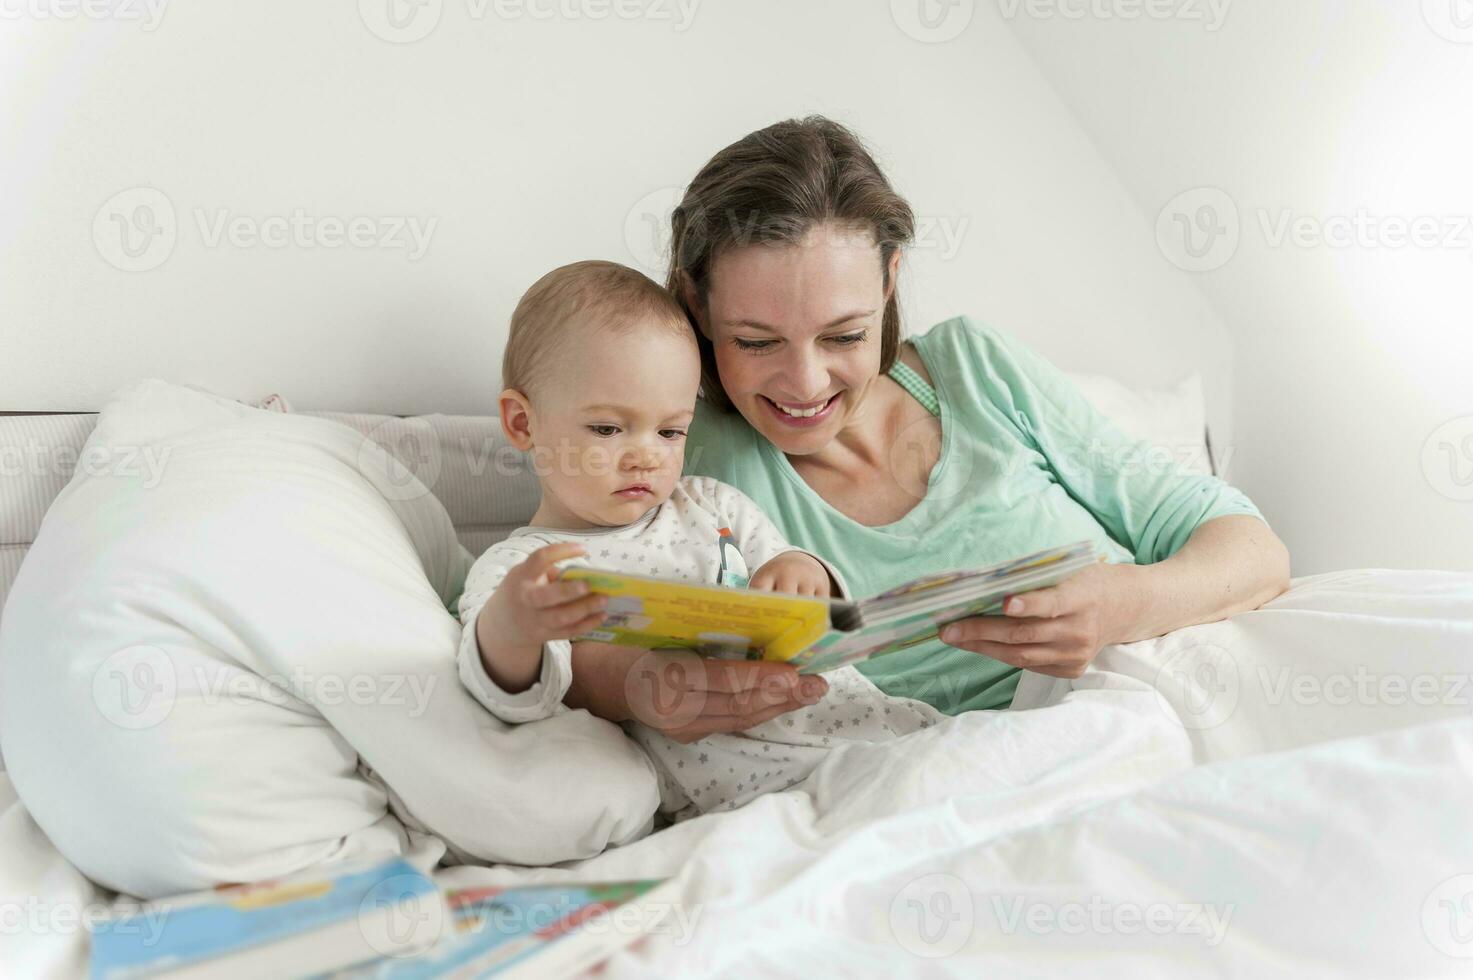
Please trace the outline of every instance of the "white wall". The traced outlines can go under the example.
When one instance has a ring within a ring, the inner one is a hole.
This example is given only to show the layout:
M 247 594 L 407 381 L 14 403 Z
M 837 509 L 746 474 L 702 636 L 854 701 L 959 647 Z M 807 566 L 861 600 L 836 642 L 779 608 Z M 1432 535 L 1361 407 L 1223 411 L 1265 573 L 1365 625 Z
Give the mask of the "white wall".
M 522 289 L 551 266 L 587 256 L 656 264 L 652 227 L 678 187 L 719 147 L 776 119 L 818 110 L 850 123 L 866 136 L 925 224 L 905 282 L 912 329 L 964 311 L 1018 333 L 1062 366 L 1163 385 L 1202 368 L 1217 442 L 1230 443 L 1231 346 L 1191 277 L 1159 261 L 1150 224 L 987 2 L 952 39 L 931 44 L 906 4 L 844 2 L 619 0 L 647 18 L 533 17 L 554 4 L 430 0 L 423 39 L 395 44 L 376 36 L 389 0 L 331 3 L 169 4 L 155 26 L 135 21 L 15 17 L 14 10 L 67 10 L 68 0 L 16 0 L 0 35 L 0 344 L 0 409 L 94 409 L 121 382 L 155 374 L 250 398 L 278 390 L 300 407 L 400 412 L 490 412 L 505 321 Z M 394 216 L 435 222 L 422 258 L 401 249 L 241 244 L 211 237 L 218 220 L 243 216 L 256 231 L 297 208 L 313 220 L 365 217 L 383 231 Z M 117 221 L 146 218 L 141 187 L 157 190 L 155 251 L 125 255 Z M 560 0 L 577 13 L 599 0 Z
M 1473 25 L 1459 27 L 1459 0 L 1386 3 L 1376 0 L 1235 0 L 1215 30 L 1204 20 L 1063 16 L 1075 7 L 1023 3 L 1009 23 L 1129 187 L 1145 215 L 1165 215 L 1164 257 L 1185 258 L 1173 211 L 1192 217 L 1216 196 L 1220 226 L 1237 234 L 1220 236 L 1196 276 L 1231 330 L 1237 347 L 1235 478 L 1264 509 L 1291 550 L 1295 575 L 1351 567 L 1473 568 L 1473 213 Z M 1407 229 L 1417 220 L 1429 223 L 1431 245 L 1406 244 Z M 1277 238 L 1285 218 L 1301 224 L 1299 240 Z M 1315 236 L 1356 230 L 1365 228 L 1364 243 Z M 1097 10 L 1122 12 L 1125 0 L 1102 0 Z

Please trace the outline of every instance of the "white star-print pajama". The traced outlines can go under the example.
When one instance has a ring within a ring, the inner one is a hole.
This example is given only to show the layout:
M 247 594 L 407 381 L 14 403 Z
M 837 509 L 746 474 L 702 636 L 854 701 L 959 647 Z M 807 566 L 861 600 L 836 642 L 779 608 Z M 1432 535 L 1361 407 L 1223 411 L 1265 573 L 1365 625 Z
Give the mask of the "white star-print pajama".
M 661 813 L 673 822 L 710 811 L 734 809 L 765 793 L 789 788 L 803 781 L 835 746 L 845 743 L 885 741 L 926 728 L 945 717 L 927 703 L 885 695 L 851 665 L 825 674 L 829 689 L 820 703 L 776 717 L 742 733 L 712 735 L 686 745 L 676 742 L 641 724 L 626 723 L 626 729 L 656 763 L 660 783 Z
M 682 477 L 669 499 L 632 524 L 577 532 L 526 526 L 487 550 L 472 567 L 458 605 L 463 632 L 458 658 L 459 676 L 469 691 L 496 717 L 511 724 L 535 722 L 569 710 L 561 703 L 571 683 L 571 644 L 564 640 L 545 643 L 540 678 L 529 689 L 512 695 L 500 689 L 483 670 L 475 635 L 476 617 L 509 570 L 544 546 L 572 540 L 584 545 L 588 555 L 564 563 L 708 584 L 745 585 L 751 574 L 777 555 L 794 550 L 750 498 L 735 488 L 708 477 Z M 886 696 L 851 666 L 824 675 L 831 688 L 818 704 L 788 713 L 739 734 L 716 734 L 689 744 L 680 744 L 637 722 L 624 723 L 625 731 L 648 752 L 659 782 L 662 814 L 672 820 L 742 805 L 762 793 L 788 788 L 804 779 L 833 746 L 841 742 L 885 740 L 924 728 L 945 717 L 924 702 Z M 812 555 L 828 569 L 843 596 L 848 594 L 840 573 L 820 556 Z M 723 549 L 721 530 L 729 530 L 731 545 Z

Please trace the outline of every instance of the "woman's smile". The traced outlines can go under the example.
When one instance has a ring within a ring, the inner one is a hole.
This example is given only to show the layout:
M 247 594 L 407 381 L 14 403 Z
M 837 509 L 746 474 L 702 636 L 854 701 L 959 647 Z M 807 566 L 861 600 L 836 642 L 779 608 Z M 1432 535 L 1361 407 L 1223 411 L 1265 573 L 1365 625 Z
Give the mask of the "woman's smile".
M 786 425 L 797 427 L 809 427 L 820 424 L 831 415 L 841 393 L 836 393 L 824 401 L 801 403 L 774 400 L 764 395 L 758 396 L 773 417 Z

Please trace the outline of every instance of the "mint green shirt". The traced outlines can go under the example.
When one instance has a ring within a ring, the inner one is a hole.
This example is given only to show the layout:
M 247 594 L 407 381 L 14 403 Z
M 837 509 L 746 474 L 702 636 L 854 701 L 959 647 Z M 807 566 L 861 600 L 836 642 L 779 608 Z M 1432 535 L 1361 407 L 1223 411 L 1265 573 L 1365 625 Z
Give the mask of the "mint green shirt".
M 1123 434 L 1073 387 L 1060 370 L 1009 334 L 964 316 L 938 324 L 912 340 L 930 375 L 939 403 L 943 444 L 923 499 L 897 522 L 875 527 L 863 526 L 832 507 L 800 478 L 785 456 L 735 412 L 723 413 L 700 400 L 687 442 L 685 473 L 715 477 L 750 495 L 793 544 L 824 556 L 840 568 L 854 598 L 863 598 L 926 574 L 985 565 L 1084 538 L 1094 541 L 1110 562 L 1155 563 L 1177 552 L 1201 523 L 1226 514 L 1263 515 L 1245 495 L 1216 477 L 1188 473 L 1167 455 Z M 982 655 L 951 647 L 937 640 L 862 663 L 857 667 L 885 693 L 922 700 L 949 714 L 1010 705 L 1020 670 Z

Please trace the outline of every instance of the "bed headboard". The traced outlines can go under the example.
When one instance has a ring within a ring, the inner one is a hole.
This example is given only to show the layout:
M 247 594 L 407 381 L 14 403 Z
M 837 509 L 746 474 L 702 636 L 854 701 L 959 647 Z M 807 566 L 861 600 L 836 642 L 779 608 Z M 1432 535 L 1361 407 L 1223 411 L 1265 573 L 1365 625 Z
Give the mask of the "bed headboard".
M 529 521 L 539 502 L 538 482 L 526 456 L 506 442 L 496 417 L 435 415 L 407 417 L 325 412 L 300 413 L 332 419 L 359 431 L 391 452 L 433 492 L 446 507 L 462 544 L 475 556 Z M 67 414 L 0 412 L 0 560 L 0 608 L 53 499 L 70 479 L 76 468 L 87 464 L 81 450 L 96 424 L 96 413 Z

